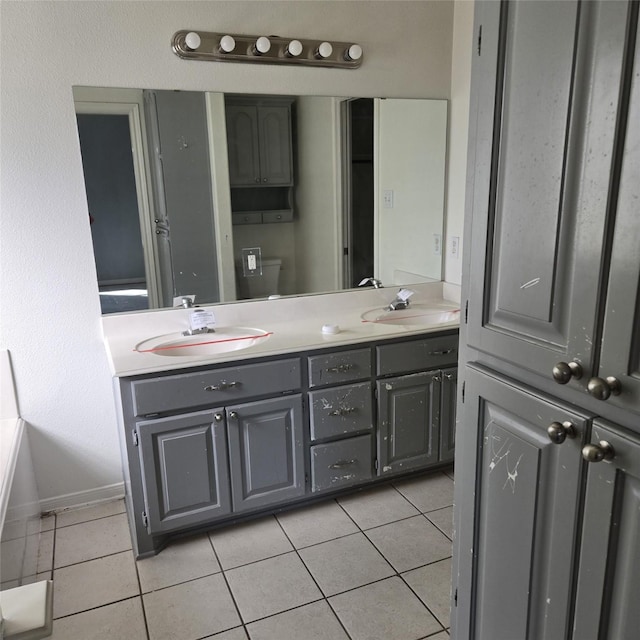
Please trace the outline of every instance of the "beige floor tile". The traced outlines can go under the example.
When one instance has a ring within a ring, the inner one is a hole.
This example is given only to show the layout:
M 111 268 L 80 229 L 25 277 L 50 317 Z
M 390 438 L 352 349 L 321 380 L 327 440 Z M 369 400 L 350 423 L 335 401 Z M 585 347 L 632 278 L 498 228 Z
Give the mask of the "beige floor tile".
M 230 570 L 225 573 L 243 619 L 247 623 L 320 599 L 322 595 L 297 554 L 293 552 Z
M 394 577 L 329 598 L 329 602 L 353 640 L 417 640 L 437 631 L 442 627 L 400 578 Z
M 136 561 L 142 592 L 144 593 L 220 572 L 220 567 L 214 553 L 208 536 L 205 534 L 200 536 L 177 540 L 171 543 L 157 555 Z
M 84 561 L 131 549 L 131 541 L 126 514 L 121 514 L 56 529 L 54 566 L 57 568 Z
M 448 627 L 450 623 L 451 564 L 451 559 L 446 559 L 402 574 L 403 578 L 432 612 L 444 627 Z
M 125 512 L 124 500 L 116 500 L 86 507 L 71 509 L 57 513 L 57 520 L 56 527 L 60 528 L 76 524 L 110 516 L 120 514 Z
M 117 554 L 54 570 L 54 619 L 76 613 L 124 599 L 139 595 L 138 581 L 132 551 Z
M 303 549 L 299 553 L 307 567 L 322 590 L 325 596 L 333 595 L 394 575 L 394 571 L 362 532 Z
M 453 507 L 446 507 L 446 508 L 434 511 L 425 514 L 428 519 L 435 525 L 448 537 L 452 540 L 453 530 Z
M 293 639 L 316 640 L 350 640 L 333 612 L 326 602 L 322 600 L 247 625 L 251 640 L 278 640 Z
M 240 619 L 222 574 L 216 574 L 142 595 L 147 619 L 150 640 L 196 640 L 241 625 Z
M 293 544 L 298 549 L 323 542 L 356 532 L 358 528 L 347 514 L 334 500 L 280 514 L 276 516 Z
M 140 596 L 60 619 L 54 620 L 51 640 L 147 640 L 145 625 Z
M 418 510 L 413 506 L 401 495 L 391 487 L 385 486 L 353 494 L 337 500 L 361 529 L 367 529 L 419 514 Z
M 212 532 L 209 535 L 221 565 L 225 570 L 292 551 L 293 548 L 273 515 L 246 523 L 229 527 Z
M 414 505 L 423 513 L 453 505 L 453 493 L 454 483 L 452 479 L 443 473 L 439 472 L 394 483 L 394 486 Z
M 451 541 L 422 515 L 366 531 L 367 536 L 391 564 L 398 573 L 449 557 L 452 552 Z

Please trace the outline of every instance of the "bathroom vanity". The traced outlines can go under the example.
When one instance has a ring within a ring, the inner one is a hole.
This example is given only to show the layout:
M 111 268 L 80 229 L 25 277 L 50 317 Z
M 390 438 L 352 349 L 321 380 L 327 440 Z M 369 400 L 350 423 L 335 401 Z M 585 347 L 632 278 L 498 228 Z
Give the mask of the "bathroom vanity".
M 350 489 L 361 488 L 386 479 L 451 462 L 453 458 L 458 330 L 458 310 L 442 301 L 432 314 L 430 304 L 419 305 L 419 311 L 393 317 L 383 314 L 384 322 L 368 321 L 364 308 L 340 309 L 342 331 L 333 335 L 322 334 L 312 313 L 295 322 L 280 325 L 264 311 L 279 313 L 296 301 L 303 306 L 314 305 L 314 297 L 224 305 L 241 314 L 252 305 L 261 310 L 262 328 L 273 329 L 267 339 L 245 349 L 220 355 L 163 357 L 163 352 L 122 351 L 111 329 L 125 318 L 140 324 L 145 314 L 105 318 L 105 333 L 116 375 L 116 393 L 120 407 L 120 433 L 129 517 L 136 557 L 155 554 L 173 534 L 237 521 L 248 516 L 277 511 Z M 361 296 L 360 301 L 388 298 L 390 289 Z M 183 320 L 187 310 L 160 312 Z M 139 372 L 124 369 L 136 361 L 139 356 Z M 225 335 L 222 327 L 206 345 Z M 331 295 L 347 300 L 349 294 Z M 135 327 L 129 339 L 135 341 Z

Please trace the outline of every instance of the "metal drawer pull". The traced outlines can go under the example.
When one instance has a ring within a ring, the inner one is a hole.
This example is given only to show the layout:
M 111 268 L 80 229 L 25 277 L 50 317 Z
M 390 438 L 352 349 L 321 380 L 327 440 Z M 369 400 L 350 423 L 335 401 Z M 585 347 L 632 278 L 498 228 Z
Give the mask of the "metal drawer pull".
M 574 361 L 570 362 L 559 362 L 553 367 L 552 374 L 553 379 L 559 384 L 567 384 L 572 378 L 581 379 L 583 372 L 581 365 L 577 362 Z
M 561 423 L 553 421 L 547 428 L 547 433 L 552 443 L 557 444 L 562 444 L 566 438 L 576 438 L 576 430 L 574 425 L 568 421 Z
M 612 395 L 616 396 L 620 394 L 622 390 L 620 381 L 617 378 L 610 376 L 605 379 L 594 377 L 588 380 L 587 391 L 595 398 L 599 400 L 605 401 Z
M 612 446 L 607 441 L 600 441 L 598 445 L 590 444 L 585 445 L 582 450 L 582 455 L 585 460 L 589 462 L 599 462 L 605 460 L 611 460 L 615 457 L 615 452 Z
M 356 411 L 356 407 L 347 407 L 345 408 L 340 408 L 329 412 L 330 417 L 331 416 L 344 416 Z
M 344 373 L 356 367 L 355 366 L 354 364 L 346 363 L 347 364 L 342 364 L 335 367 L 331 367 L 327 369 L 327 372 L 332 373 Z
M 217 385 L 213 385 L 205 386 L 204 389 L 206 391 L 223 391 L 238 386 L 240 383 L 233 381 L 230 382 L 222 381 Z
M 352 465 L 357 463 L 358 462 L 355 458 L 351 460 L 342 460 L 328 466 L 329 469 L 341 469 Z
M 443 350 L 439 350 L 433 351 L 428 352 L 428 355 L 437 356 L 447 355 L 456 351 L 455 350 L 454 348 L 450 348 L 452 349 Z

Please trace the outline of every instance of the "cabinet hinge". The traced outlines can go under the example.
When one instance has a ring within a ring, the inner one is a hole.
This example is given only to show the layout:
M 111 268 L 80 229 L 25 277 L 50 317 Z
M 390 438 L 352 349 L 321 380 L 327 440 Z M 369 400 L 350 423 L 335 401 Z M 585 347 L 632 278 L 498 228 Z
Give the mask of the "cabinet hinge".
M 376 458 L 374 461 L 374 468 L 377 472 L 378 470 L 378 461 Z
M 146 528 L 148 528 L 148 518 L 146 512 L 143 511 L 141 514 L 143 526 Z
M 466 382 L 464 381 L 463 380 L 461 392 L 461 398 L 463 404 L 465 401 L 465 388 Z
M 136 430 L 132 430 L 132 437 L 133 445 L 137 447 L 139 444 L 138 434 Z
M 468 322 L 468 315 L 469 301 L 467 300 L 465 304 L 465 312 L 464 321 L 466 325 Z
M 481 54 L 482 36 L 482 25 L 480 25 L 479 28 L 478 33 L 477 48 L 478 56 L 482 55 Z
M 454 606 L 456 606 L 457 608 L 458 600 L 458 590 L 456 587 L 454 595 Z

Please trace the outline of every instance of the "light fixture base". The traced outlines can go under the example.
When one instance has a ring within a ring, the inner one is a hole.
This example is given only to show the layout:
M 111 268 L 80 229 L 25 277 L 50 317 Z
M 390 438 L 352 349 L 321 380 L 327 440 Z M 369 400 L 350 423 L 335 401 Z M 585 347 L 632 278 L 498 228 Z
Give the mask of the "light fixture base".
M 172 48 L 175 54 L 184 59 L 227 62 L 247 62 L 267 64 L 288 64 L 349 69 L 361 67 L 363 55 L 356 59 L 351 59 L 348 53 L 355 43 L 293 38 L 284 38 L 276 36 L 268 36 L 271 45 L 268 51 L 256 54 L 256 42 L 265 36 L 242 35 L 199 31 L 191 29 L 177 31 L 172 38 Z M 232 52 L 225 52 L 225 47 L 220 45 L 224 37 L 229 41 L 230 35 L 236 43 Z M 193 39 L 195 34 L 201 39 L 197 51 L 187 45 L 187 34 Z M 300 55 L 292 56 L 288 49 L 292 41 L 297 51 L 299 42 L 302 48 Z M 317 53 L 320 46 L 324 46 L 323 52 L 328 51 L 327 43 L 331 45 L 331 53 L 326 57 L 318 57 Z M 358 44 L 358 51 L 362 51 Z

